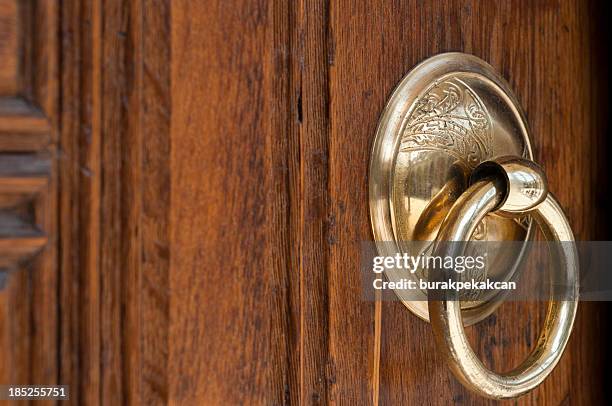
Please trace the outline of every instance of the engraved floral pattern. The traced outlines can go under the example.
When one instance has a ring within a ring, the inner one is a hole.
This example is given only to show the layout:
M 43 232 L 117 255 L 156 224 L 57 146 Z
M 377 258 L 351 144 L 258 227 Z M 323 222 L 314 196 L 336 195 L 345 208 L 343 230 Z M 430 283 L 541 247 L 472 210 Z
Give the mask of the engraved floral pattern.
M 490 117 L 483 103 L 469 86 L 457 78 L 451 78 L 441 82 L 435 83 L 416 103 L 415 107 L 408 120 L 402 136 L 401 151 L 407 151 L 415 149 L 439 149 L 449 152 L 472 167 L 492 156 L 491 148 L 492 140 Z

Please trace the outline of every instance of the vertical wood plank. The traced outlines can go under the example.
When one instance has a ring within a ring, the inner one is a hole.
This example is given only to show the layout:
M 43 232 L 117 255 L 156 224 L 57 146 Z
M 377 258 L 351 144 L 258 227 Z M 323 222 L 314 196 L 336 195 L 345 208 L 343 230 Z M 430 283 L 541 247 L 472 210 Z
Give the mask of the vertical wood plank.
M 330 201 L 329 180 L 329 135 L 330 123 L 329 58 L 330 54 L 329 5 L 326 1 L 300 2 L 297 18 L 300 34 L 296 41 L 301 47 L 296 49 L 298 66 L 299 99 L 300 161 L 299 175 L 301 180 L 300 253 L 300 384 L 300 403 L 325 404 L 330 402 L 329 384 L 334 378 L 330 344 L 330 302 L 334 298 L 329 286 L 331 248 L 329 242 L 330 229 L 328 219 Z
M 71 401 L 75 404 L 99 405 L 101 396 L 100 381 L 100 238 L 101 148 L 100 144 L 101 114 L 100 98 L 101 92 L 101 2 L 65 1 L 61 7 L 62 65 L 61 79 L 62 99 L 61 115 L 62 129 L 59 142 L 61 150 L 59 162 L 60 178 L 60 227 L 61 248 L 60 253 L 61 285 L 60 289 L 61 351 L 60 383 L 70 385 Z
M 328 173 L 329 209 L 327 215 L 323 220 L 327 227 L 327 244 L 330 249 L 328 288 L 330 292 L 329 312 L 330 358 L 328 389 L 331 403 L 371 404 L 378 395 L 373 392 L 378 390 L 378 376 L 375 370 L 379 353 L 375 347 L 378 340 L 375 336 L 375 303 L 363 300 L 358 272 L 361 255 L 361 241 L 368 240 L 371 233 L 369 222 L 367 175 L 372 135 L 376 128 L 379 110 L 372 107 L 383 103 L 386 95 L 380 84 L 382 74 L 380 50 L 384 39 L 379 28 L 384 21 L 379 2 L 358 3 L 347 1 L 335 1 L 330 3 L 330 13 L 327 62 L 329 66 L 329 138 Z
M 101 404 L 166 404 L 168 395 L 168 317 L 169 307 L 168 264 L 169 168 L 169 31 L 169 2 L 159 0 L 127 2 L 119 0 L 93 3 L 65 2 L 62 10 L 63 66 L 63 86 L 64 91 L 61 175 L 62 237 L 62 382 L 73 385 L 72 395 L 74 403 Z
M 280 243 L 287 221 L 281 213 L 287 211 L 287 189 L 277 177 L 287 180 L 285 155 L 288 142 L 278 132 L 286 127 L 287 99 L 286 65 L 288 29 L 274 25 L 286 20 L 284 3 L 245 2 L 239 5 L 222 2 L 206 3 L 179 1 L 172 4 L 172 65 L 170 290 L 170 404 L 214 403 L 283 403 L 290 386 L 287 326 L 291 323 L 288 299 L 288 250 Z M 269 192 L 280 187 L 280 196 Z
M 121 0 L 112 0 L 102 2 L 101 53 L 101 127 L 100 131 L 101 149 L 100 220 L 102 225 L 100 239 L 100 325 L 101 389 L 100 404 L 105 405 L 123 404 L 133 395 L 132 390 L 138 390 L 137 381 L 130 381 L 131 363 L 139 364 L 140 341 L 138 312 L 140 303 L 134 293 L 140 289 L 140 242 L 141 180 L 140 107 L 139 99 L 140 73 L 140 19 L 135 14 L 137 2 L 125 2 Z
M 171 113 L 170 90 L 170 45 L 171 31 L 170 0 L 144 0 L 142 4 L 142 65 L 141 115 L 142 181 L 142 258 L 135 251 L 134 255 L 142 260 L 141 290 L 139 312 L 140 331 L 142 342 L 140 363 L 134 367 L 134 373 L 142 373 L 140 395 L 133 403 L 167 404 L 169 400 L 169 307 L 170 297 L 169 274 L 170 246 L 169 236 L 170 196 L 170 117 Z

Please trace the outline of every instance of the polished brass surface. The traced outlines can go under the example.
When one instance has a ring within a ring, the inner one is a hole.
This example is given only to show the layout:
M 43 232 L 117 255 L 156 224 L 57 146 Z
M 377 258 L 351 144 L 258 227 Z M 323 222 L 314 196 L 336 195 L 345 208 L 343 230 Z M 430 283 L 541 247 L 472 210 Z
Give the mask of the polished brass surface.
M 497 399 L 516 397 L 534 388 L 545 379 L 558 362 L 569 339 L 577 309 L 578 291 L 578 264 L 575 244 L 554 244 L 556 249 L 552 256 L 555 264 L 551 278 L 555 278 L 556 284 L 570 290 L 563 296 L 573 300 L 551 300 L 542 332 L 536 346 L 524 362 L 515 369 L 505 374 L 498 374 L 487 369 L 472 350 L 464 332 L 459 299 L 454 291 L 435 292 L 436 297 L 429 301 L 430 320 L 439 349 L 443 352 L 455 376 L 469 389 L 484 396 Z M 529 161 L 517 159 L 504 159 L 495 163 L 505 174 L 506 179 L 523 179 L 527 181 L 522 187 L 518 181 L 495 182 L 490 178 L 479 179 L 457 200 L 442 223 L 433 249 L 434 255 L 461 255 L 471 235 L 482 220 L 490 211 L 504 208 L 504 202 L 512 201 L 511 212 L 522 210 L 529 211 L 541 227 L 546 237 L 551 241 L 574 242 L 573 233 L 562 210 L 554 197 L 547 192 L 546 183 L 539 169 Z M 431 280 L 443 280 L 447 275 L 442 272 L 430 275 Z M 533 200 L 522 198 L 528 184 L 529 196 L 533 196 Z M 455 241 L 459 244 L 443 244 L 448 241 Z M 480 169 L 491 167 L 488 162 Z M 440 300 L 439 294 L 446 296 Z
M 488 161 L 481 164 L 473 171 L 470 177 L 472 182 L 490 176 L 497 176 L 505 181 L 505 187 L 507 191 L 504 198 L 494 210 L 506 214 L 514 215 L 518 214 L 521 215 L 540 204 L 545 199 L 548 192 L 546 177 L 544 173 L 536 163 L 515 157 L 510 156 L 496 158 L 494 161 Z
M 373 147 L 370 165 L 370 212 L 373 231 L 380 255 L 407 253 L 414 256 L 430 251 L 441 224 L 452 205 L 466 188 L 469 174 L 481 162 L 505 155 L 532 158 L 526 122 L 516 100 L 505 81 L 485 62 L 475 57 L 459 53 L 447 53 L 428 59 L 409 72 L 396 88 L 381 116 Z M 485 241 L 526 240 L 530 233 L 530 220 L 526 218 L 509 218 L 493 214 L 486 216 L 472 235 L 472 239 Z M 462 303 L 464 321 L 468 326 L 486 317 L 501 303 L 501 298 L 494 292 L 486 292 L 484 296 L 463 298 Z M 488 270 L 496 280 L 511 280 L 519 258 L 501 253 L 493 253 L 489 261 L 498 265 Z M 395 291 L 406 307 L 428 321 L 427 293 L 423 290 L 416 301 L 412 291 L 408 298 L 406 291 Z M 425 269 L 413 274 L 404 269 L 386 270 L 386 276 L 391 282 L 427 276 Z M 471 275 L 483 280 L 487 275 Z

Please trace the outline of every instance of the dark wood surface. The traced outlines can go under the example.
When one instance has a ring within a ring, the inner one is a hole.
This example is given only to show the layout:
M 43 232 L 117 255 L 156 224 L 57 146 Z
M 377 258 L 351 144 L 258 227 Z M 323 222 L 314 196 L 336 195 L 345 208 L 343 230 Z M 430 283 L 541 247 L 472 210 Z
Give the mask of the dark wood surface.
M 23 1 L 0 0 L 0 219 L 10 219 L 12 227 L 0 227 L 1 264 L 18 263 L 39 251 L 34 260 L 0 273 L 0 383 L 60 383 L 70 385 L 71 404 L 479 404 L 491 403 L 467 393 L 451 374 L 435 348 L 430 327 L 397 303 L 363 301 L 358 271 L 361 241 L 372 239 L 368 215 L 367 167 L 378 117 L 396 83 L 420 61 L 443 51 L 472 52 L 492 64 L 510 83 L 527 114 L 537 160 L 545 167 L 552 189 L 565 209 L 578 239 L 610 239 L 607 158 L 606 45 L 609 39 L 605 13 L 593 4 L 579 1 L 290 1 L 174 1 L 165 0 Z M 540 388 L 515 402 L 519 404 L 597 404 L 605 398 L 606 304 L 581 303 L 571 342 L 559 366 Z M 538 333 L 545 304 L 507 304 L 468 333 L 484 363 L 502 372 L 523 359 Z

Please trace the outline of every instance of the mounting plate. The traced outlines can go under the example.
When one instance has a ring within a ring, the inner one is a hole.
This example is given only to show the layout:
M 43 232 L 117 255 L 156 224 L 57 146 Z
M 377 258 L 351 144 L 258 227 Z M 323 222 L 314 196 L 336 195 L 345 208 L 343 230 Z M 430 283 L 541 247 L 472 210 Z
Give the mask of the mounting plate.
M 428 251 L 449 208 L 465 189 L 470 172 L 479 163 L 498 156 L 511 155 L 533 159 L 526 121 L 517 101 L 506 82 L 485 62 L 474 56 L 461 53 L 446 53 L 429 58 L 417 66 L 404 77 L 391 96 L 381 116 L 372 150 L 369 173 L 369 193 L 370 213 L 373 232 L 379 254 L 386 256 L 399 254 L 419 255 Z M 530 217 L 512 219 L 490 214 L 478 227 L 471 240 L 488 241 L 527 241 L 533 235 Z M 481 297 L 462 298 L 462 313 L 465 326 L 475 323 L 490 315 L 502 302 L 504 296 L 491 291 Z M 489 257 L 486 272 L 499 272 L 493 277 L 497 280 L 512 280 L 523 253 L 519 257 L 498 252 Z M 428 321 L 427 293 L 423 291 L 408 295 L 402 290 L 395 290 L 397 295 L 407 308 L 421 318 Z M 421 270 L 414 274 L 404 269 L 391 269 L 384 273 L 391 282 L 426 276 L 426 271 Z M 483 273 L 469 277 L 484 278 Z

